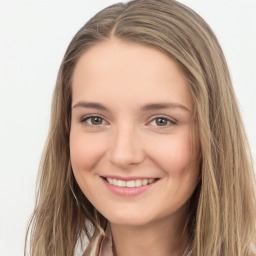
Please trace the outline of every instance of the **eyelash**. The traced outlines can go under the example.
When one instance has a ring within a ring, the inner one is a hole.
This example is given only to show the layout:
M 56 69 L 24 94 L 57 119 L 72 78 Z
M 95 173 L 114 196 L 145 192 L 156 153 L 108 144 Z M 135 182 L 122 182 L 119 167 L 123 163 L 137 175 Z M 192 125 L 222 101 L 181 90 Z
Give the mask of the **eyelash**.
M 177 122 L 172 119 L 169 118 L 164 116 L 158 116 L 154 118 L 148 123 L 150 123 L 155 122 L 156 124 L 157 119 L 161 119 L 167 122 L 169 124 L 165 125 L 161 126 L 162 125 L 155 125 L 158 127 L 164 127 L 162 128 L 169 127 L 175 125 L 177 125 Z
M 102 117 L 98 115 L 86 115 L 88 116 L 83 116 L 80 122 L 88 126 L 95 127 L 100 126 L 103 124 L 98 125 L 88 124 L 87 121 L 93 118 L 99 118 L 103 120 L 105 122 L 106 122 L 103 117 Z
M 105 125 L 105 123 L 107 123 L 104 119 L 104 118 L 99 115 L 85 115 L 87 116 L 83 116 L 80 122 L 85 125 L 96 128 L 102 126 L 100 125 Z M 177 125 L 177 121 L 169 118 L 170 117 L 162 116 L 157 116 L 152 119 L 151 120 L 149 123 L 155 122 L 156 124 L 157 119 L 161 119 L 167 122 L 169 124 L 165 125 L 161 126 L 162 125 L 153 125 L 162 128 L 171 127 L 169 126 Z M 93 118 L 99 118 L 104 122 L 105 122 L 104 124 L 94 125 L 91 121 L 89 125 L 87 122 L 89 120 Z

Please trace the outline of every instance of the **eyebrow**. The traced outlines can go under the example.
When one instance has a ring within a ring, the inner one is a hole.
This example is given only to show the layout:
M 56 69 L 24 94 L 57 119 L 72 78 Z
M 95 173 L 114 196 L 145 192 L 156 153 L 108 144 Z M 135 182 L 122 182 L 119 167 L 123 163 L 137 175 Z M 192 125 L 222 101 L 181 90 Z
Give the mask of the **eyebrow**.
M 179 108 L 181 109 L 189 112 L 190 111 L 186 106 L 176 103 L 150 103 L 140 107 L 140 110 L 144 112 L 152 110 L 166 109 L 171 108 Z M 96 109 L 104 111 L 108 111 L 108 108 L 103 105 L 103 104 L 95 102 L 91 102 L 79 101 L 79 102 L 75 104 L 72 108 L 80 108 L 78 107 L 87 108 Z
M 183 110 L 185 110 L 189 112 L 190 111 L 186 106 L 176 103 L 150 103 L 152 104 L 147 104 L 141 107 L 141 110 L 144 111 L 155 110 L 162 109 L 175 108 L 179 108 Z
M 94 102 L 89 102 L 79 101 L 79 102 L 75 104 L 72 108 L 76 108 L 80 107 L 87 108 L 91 108 L 101 110 L 107 111 L 108 110 L 107 107 L 106 108 L 103 104 Z

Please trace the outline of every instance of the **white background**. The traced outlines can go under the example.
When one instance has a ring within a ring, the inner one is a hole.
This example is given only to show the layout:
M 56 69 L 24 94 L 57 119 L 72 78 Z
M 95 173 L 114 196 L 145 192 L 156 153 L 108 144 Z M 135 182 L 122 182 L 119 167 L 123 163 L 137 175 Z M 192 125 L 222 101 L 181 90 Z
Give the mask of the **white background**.
M 0 255 L 7 256 L 23 255 L 24 238 L 26 226 L 34 204 L 34 192 L 37 170 L 48 128 L 50 112 L 51 97 L 60 63 L 70 41 L 79 28 L 93 15 L 104 7 L 119 1 L 111 0 L 57 0 L 53 1 L 23 0 L 0 0 L 0 165 Z M 256 0 L 180 0 L 199 13 L 210 25 L 217 35 L 222 46 L 228 62 L 241 110 L 252 149 L 254 159 L 256 159 L 256 59 Z

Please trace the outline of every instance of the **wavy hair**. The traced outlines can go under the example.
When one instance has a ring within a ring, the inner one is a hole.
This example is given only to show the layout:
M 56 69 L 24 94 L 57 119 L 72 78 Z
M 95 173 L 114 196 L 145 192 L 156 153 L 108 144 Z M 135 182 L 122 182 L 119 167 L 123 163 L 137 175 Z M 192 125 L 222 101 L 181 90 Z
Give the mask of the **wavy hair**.
M 96 44 L 113 36 L 120 40 L 138 43 L 156 48 L 168 55 L 181 67 L 186 77 L 195 106 L 195 115 L 201 152 L 200 180 L 196 189 L 189 202 L 189 231 L 191 242 L 187 255 L 196 256 L 247 256 L 256 255 L 253 249 L 255 245 L 256 229 L 255 177 L 249 148 L 228 69 L 222 50 L 212 30 L 202 18 L 189 8 L 174 0 L 135 0 L 127 3 L 121 3 L 108 7 L 97 14 L 83 26 L 73 38 L 66 52 L 60 67 L 52 101 L 51 118 L 49 132 L 40 165 L 38 180 L 36 205 L 27 230 L 26 245 L 30 233 L 30 252 L 32 256 L 47 255 L 74 255 L 77 243 L 85 237 L 88 241 L 88 245 L 83 255 L 94 255 L 94 249 L 99 237 L 104 234 L 107 221 L 93 206 L 87 199 L 80 189 L 74 177 L 70 163 L 69 140 L 71 113 L 72 83 L 72 75 L 77 61 L 86 50 Z

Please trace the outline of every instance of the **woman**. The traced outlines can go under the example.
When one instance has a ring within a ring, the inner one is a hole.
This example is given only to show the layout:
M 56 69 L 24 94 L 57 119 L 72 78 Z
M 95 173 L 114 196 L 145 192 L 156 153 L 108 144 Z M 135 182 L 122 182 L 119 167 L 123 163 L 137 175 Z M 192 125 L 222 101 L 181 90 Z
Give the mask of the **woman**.
M 105 9 L 92 18 L 74 37 L 67 50 L 60 68 L 53 99 L 51 125 L 41 165 L 37 202 L 31 221 L 31 255 L 76 255 L 78 247 L 82 246 L 83 255 L 161 255 L 192 255 L 211 256 L 234 255 L 239 256 L 256 255 L 254 250 L 256 230 L 255 219 L 255 192 L 254 175 L 248 146 L 226 62 L 216 37 L 203 19 L 190 9 L 173 0 L 137 0 L 122 4 L 117 4 Z M 87 246 L 83 247 L 87 238 Z

